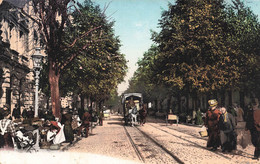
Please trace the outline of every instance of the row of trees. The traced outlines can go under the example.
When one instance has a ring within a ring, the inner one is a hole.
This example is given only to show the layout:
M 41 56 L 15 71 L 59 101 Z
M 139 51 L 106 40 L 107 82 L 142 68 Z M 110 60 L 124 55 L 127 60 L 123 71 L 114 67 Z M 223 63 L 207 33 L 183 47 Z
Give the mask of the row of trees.
M 113 28 L 114 22 L 110 20 L 105 14 L 106 6 L 102 12 L 99 6 L 95 4 L 90 0 L 85 0 L 82 4 L 76 3 L 72 0 L 32 0 L 35 16 L 34 17 L 23 11 L 22 12 L 32 19 L 38 25 L 41 37 L 47 56 L 47 61 L 42 72 L 41 79 L 41 86 L 42 90 L 46 95 L 51 97 L 52 107 L 53 112 L 56 117 L 60 117 L 60 95 L 64 96 L 70 93 L 81 95 L 83 102 L 85 97 L 89 97 L 92 101 L 96 101 L 101 105 L 104 100 L 108 99 L 110 94 L 116 92 L 117 85 L 122 81 L 126 73 L 127 69 L 125 56 L 119 52 L 120 45 L 120 41 L 114 33 Z
M 259 99 L 260 92 L 259 79 L 260 57 L 259 59 L 260 49 L 260 25 L 257 16 L 239 0 L 232 1 L 232 4 L 225 4 L 223 0 L 177 0 L 175 4 L 169 4 L 168 10 L 163 12 L 159 24 L 161 30 L 159 33 L 153 32 L 151 37 L 155 44 L 145 53 L 143 58 L 138 61 L 138 68 L 130 82 L 130 86 L 127 92 L 143 92 L 146 101 L 151 101 L 169 96 L 179 97 L 189 94 L 195 100 L 199 95 L 208 94 L 213 94 L 217 92 L 222 92 L 233 89 L 251 93 L 251 95 Z

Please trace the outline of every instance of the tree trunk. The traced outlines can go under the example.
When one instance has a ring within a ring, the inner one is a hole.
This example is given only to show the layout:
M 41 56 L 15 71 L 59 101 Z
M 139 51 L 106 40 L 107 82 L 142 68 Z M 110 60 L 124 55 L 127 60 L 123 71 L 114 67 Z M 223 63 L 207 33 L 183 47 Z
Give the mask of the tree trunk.
M 158 112 L 158 101 L 159 100 L 155 99 L 155 111 Z
M 85 101 L 85 96 L 81 94 L 80 97 L 81 110 L 84 111 L 85 109 L 84 108 L 85 103 L 84 99 Z
M 51 93 L 51 101 L 52 109 L 54 116 L 60 118 L 60 100 L 59 87 L 59 83 L 60 73 L 57 71 L 55 71 L 55 67 L 51 66 L 53 65 L 51 61 L 49 64 L 50 64 L 49 69 L 49 81 Z
M 170 108 L 172 111 L 171 101 L 172 97 L 173 96 L 169 95 L 167 101 L 167 112 L 168 114 L 170 112 Z
M 245 95 L 244 91 L 240 91 L 240 104 L 239 104 L 242 109 L 246 108 L 245 107 Z

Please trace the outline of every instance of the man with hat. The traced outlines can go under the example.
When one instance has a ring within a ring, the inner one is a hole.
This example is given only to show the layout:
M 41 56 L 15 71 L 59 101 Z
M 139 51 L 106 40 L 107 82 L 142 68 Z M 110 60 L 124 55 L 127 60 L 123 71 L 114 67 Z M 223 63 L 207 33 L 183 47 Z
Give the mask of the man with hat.
M 212 151 L 218 150 L 217 149 L 217 147 L 220 146 L 220 142 L 219 129 L 218 124 L 221 113 L 217 107 L 218 101 L 214 99 L 208 101 L 209 105 L 210 106 L 208 111 L 206 112 L 205 125 L 207 127 L 208 135 L 207 147 L 212 147 Z

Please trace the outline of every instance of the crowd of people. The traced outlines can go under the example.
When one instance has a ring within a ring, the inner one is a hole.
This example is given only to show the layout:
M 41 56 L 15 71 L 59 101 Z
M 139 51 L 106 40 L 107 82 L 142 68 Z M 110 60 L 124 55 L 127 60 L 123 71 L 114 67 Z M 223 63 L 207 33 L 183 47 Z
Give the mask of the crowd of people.
M 207 147 L 212 149 L 211 150 L 215 152 L 220 145 L 222 152 L 231 152 L 237 150 L 237 133 L 236 131 L 237 119 L 241 119 L 241 114 L 243 114 L 242 110 L 235 111 L 240 114 L 235 116 L 230 113 L 225 107 L 219 107 L 218 102 L 214 99 L 208 101 L 210 107 L 208 111 L 206 112 L 205 125 L 207 129 L 208 135 Z M 259 159 L 260 155 L 260 111 L 258 103 L 253 103 L 246 115 L 246 125 L 245 130 L 249 130 L 251 135 L 251 141 L 255 148 L 254 155 L 253 159 Z
M 235 111 L 235 114 L 223 107 L 218 106 L 218 102 L 214 99 L 208 101 L 209 105 L 209 109 L 206 113 L 204 123 L 207 130 L 208 136 L 207 147 L 214 151 L 221 147 L 222 152 L 231 152 L 237 150 L 237 133 L 236 128 L 238 120 L 242 120 L 245 118 L 246 123 L 245 130 L 250 132 L 251 136 L 251 142 L 255 148 L 254 155 L 253 159 L 259 159 L 260 155 L 260 111 L 258 103 L 253 103 L 250 107 L 249 106 L 245 117 L 242 109 Z M 64 135 L 64 141 L 71 143 L 75 140 L 75 135 L 79 138 L 83 136 L 88 137 L 89 129 L 91 127 L 91 123 L 95 117 L 98 117 L 100 126 L 102 125 L 103 119 L 102 114 L 98 114 L 94 112 L 90 108 L 87 110 L 78 109 L 77 114 L 79 120 L 75 119 L 73 111 L 68 108 L 63 109 L 60 121 L 57 120 L 52 113 L 52 110 L 48 110 L 40 114 L 39 115 L 39 119 L 44 120 L 50 131 L 57 135 L 62 128 Z M 20 120 L 25 124 L 32 124 L 34 117 L 34 112 L 32 106 L 27 109 L 22 106 L 15 105 L 12 114 L 7 104 L 4 107 L 0 109 L 0 148 L 9 149 L 14 149 L 14 138 L 16 134 L 15 121 Z M 140 125 L 144 125 L 146 121 L 147 109 L 146 105 L 141 105 L 138 112 L 140 120 Z M 80 120 L 82 124 L 75 125 L 75 120 L 79 121 Z M 137 114 L 137 112 L 130 114 Z
M 87 110 L 83 110 L 79 109 L 78 111 L 73 110 L 68 108 L 62 109 L 61 118 L 57 118 L 53 115 L 52 110 L 41 110 L 39 113 L 39 117 L 37 118 L 34 117 L 34 111 L 32 106 L 26 109 L 22 106 L 15 105 L 14 109 L 11 114 L 11 112 L 8 105 L 4 105 L 4 107 L 0 109 L 0 148 L 7 150 L 14 149 L 15 143 L 15 138 L 19 129 L 16 125 L 32 126 L 36 126 L 32 124 L 38 121 L 42 123 L 37 127 L 40 132 L 40 136 L 44 141 L 42 142 L 47 142 L 53 144 L 63 142 L 71 143 L 75 140 L 75 136 L 80 139 L 84 133 L 84 137 L 88 137 L 89 129 L 93 120 L 98 120 L 93 117 L 98 117 L 100 125 L 102 125 L 102 117 L 89 108 Z M 60 138 L 55 140 L 55 137 L 59 135 Z M 41 134 L 41 131 L 45 132 L 43 131 L 46 130 L 44 135 Z

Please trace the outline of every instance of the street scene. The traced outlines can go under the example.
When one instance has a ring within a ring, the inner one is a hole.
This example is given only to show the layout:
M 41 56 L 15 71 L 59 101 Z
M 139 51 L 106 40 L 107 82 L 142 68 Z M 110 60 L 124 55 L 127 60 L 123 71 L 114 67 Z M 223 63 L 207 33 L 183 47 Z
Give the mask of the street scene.
M 260 1 L 254 0 L 112 0 L 0 0 L 0 164 L 57 163 L 148 163 L 179 163 L 184 164 L 229 163 L 250 164 L 260 163 L 260 105 Z
M 26 154 L 27 157 L 21 157 L 21 152 L 15 155 L 19 158 L 29 162 L 31 158 L 37 158 L 41 159 L 38 163 L 45 163 L 45 159 L 50 161 L 57 161 L 77 163 L 129 163 L 221 163 L 259 163 L 252 159 L 254 149 L 252 145 L 249 145 L 245 150 L 239 145 L 236 153 L 222 153 L 220 149 L 214 152 L 206 148 L 207 137 L 201 137 L 199 134 L 201 127 L 192 125 L 178 124 L 170 124 L 166 126 L 166 122 L 160 118 L 148 117 L 146 122 L 143 127 L 137 124 L 134 127 L 130 126 L 125 126 L 121 116 L 116 115 L 112 115 L 104 120 L 103 126 L 96 126 L 90 133 L 88 138 L 82 138 L 73 142 L 73 144 L 63 143 L 58 154 L 56 150 L 49 150 L 39 149 L 39 152 Z M 1 163 L 14 163 L 18 161 L 15 159 L 10 159 L 10 154 L 3 152 L 1 155 Z M 105 161 L 110 160 L 111 162 Z

